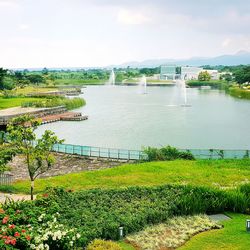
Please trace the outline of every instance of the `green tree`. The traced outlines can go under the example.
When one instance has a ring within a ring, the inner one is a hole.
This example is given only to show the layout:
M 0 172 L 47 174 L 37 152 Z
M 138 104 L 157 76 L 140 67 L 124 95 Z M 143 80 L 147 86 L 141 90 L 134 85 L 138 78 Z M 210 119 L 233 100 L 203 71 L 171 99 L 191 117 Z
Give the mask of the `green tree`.
M 37 84 L 37 85 L 41 83 L 44 83 L 45 81 L 43 76 L 39 74 L 30 74 L 32 75 L 28 75 L 27 78 L 32 84 Z
M 30 193 L 31 195 L 31 200 L 33 200 L 34 184 L 35 179 L 40 175 L 46 172 L 52 167 L 55 160 L 51 151 L 54 144 L 61 143 L 63 142 L 63 140 L 59 140 L 53 132 L 46 130 L 39 140 L 37 139 L 35 131 L 40 124 L 40 122 L 32 117 L 25 115 L 13 119 L 7 127 L 8 135 L 10 142 L 13 148 L 15 148 L 17 152 L 24 155 L 26 162 L 31 183 Z
M 250 66 L 245 66 L 243 67 L 242 67 L 235 71 L 234 76 L 237 83 L 241 84 L 245 83 L 250 82 Z
M 0 68 L 0 90 L 3 90 L 4 88 L 4 79 L 7 75 L 7 71 L 8 72 L 6 69 Z
M 206 71 L 201 71 L 198 76 L 198 80 L 201 81 L 209 81 L 211 79 L 211 75 Z

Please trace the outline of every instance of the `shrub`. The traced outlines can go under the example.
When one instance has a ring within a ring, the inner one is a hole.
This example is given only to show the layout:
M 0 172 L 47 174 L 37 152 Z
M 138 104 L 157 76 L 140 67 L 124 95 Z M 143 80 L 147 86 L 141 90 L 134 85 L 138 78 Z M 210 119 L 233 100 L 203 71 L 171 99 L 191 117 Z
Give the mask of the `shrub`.
M 146 160 L 147 159 L 149 161 L 163 161 L 179 159 L 192 160 L 194 160 L 195 159 L 193 155 L 190 152 L 180 151 L 174 147 L 168 146 L 161 148 L 160 149 L 152 147 L 148 147 L 143 150 L 143 151 L 147 156 Z
M 19 203 L 10 203 L 2 205 L 5 211 L 4 214 L 0 214 L 0 222 L 7 214 L 9 217 L 9 223 L 22 227 L 29 224 L 33 226 L 34 237 L 30 240 L 36 244 L 47 244 L 54 247 L 55 243 L 62 249 L 69 249 L 71 239 L 77 239 L 73 246 L 86 247 L 93 239 L 119 240 L 119 227 L 123 226 L 125 235 L 143 230 L 146 226 L 163 222 L 176 215 L 210 214 L 231 211 L 244 213 L 249 211 L 250 205 L 249 186 L 245 185 L 238 189 L 228 191 L 215 189 L 207 187 L 200 187 L 169 185 L 155 187 L 133 187 L 122 189 L 105 190 L 101 189 L 80 191 L 78 192 L 67 191 L 61 188 L 55 188 L 46 190 L 46 195 L 36 200 L 32 203 L 28 201 L 24 201 Z M 56 231 L 56 227 L 61 231 L 55 235 L 62 235 L 62 231 L 66 231 L 67 237 L 65 242 L 57 238 L 55 242 L 52 241 Z M 40 238 L 47 234 L 48 238 L 44 238 L 42 243 L 35 238 L 38 234 Z M 70 231 L 67 225 L 73 225 L 76 230 Z M 56 224 L 53 226 L 55 215 L 57 212 L 61 215 L 56 217 Z M 78 240 L 76 236 L 78 232 L 81 236 Z M 53 230 L 46 231 L 52 225 Z M 42 223 L 40 219 L 41 214 L 47 214 L 42 216 Z
M 122 249 L 118 244 L 111 241 L 107 241 L 98 239 L 96 239 L 87 246 L 87 250 L 122 250 Z

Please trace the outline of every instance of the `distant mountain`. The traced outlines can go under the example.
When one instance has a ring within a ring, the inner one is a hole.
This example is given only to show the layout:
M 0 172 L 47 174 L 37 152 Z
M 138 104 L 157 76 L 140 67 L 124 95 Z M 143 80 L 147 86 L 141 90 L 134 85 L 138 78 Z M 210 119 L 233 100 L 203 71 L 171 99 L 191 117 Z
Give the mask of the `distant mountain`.
M 223 55 L 215 57 L 195 57 L 187 59 L 180 60 L 170 59 L 165 59 L 147 60 L 140 62 L 129 62 L 114 66 L 112 67 L 123 67 L 121 68 L 128 67 L 128 66 L 133 68 L 152 67 L 157 67 L 164 64 L 176 64 L 182 66 L 186 65 L 193 66 L 212 65 L 210 66 L 221 65 L 225 65 L 230 66 L 244 64 L 250 64 L 250 52 L 246 51 L 240 51 L 235 54 L 231 55 Z

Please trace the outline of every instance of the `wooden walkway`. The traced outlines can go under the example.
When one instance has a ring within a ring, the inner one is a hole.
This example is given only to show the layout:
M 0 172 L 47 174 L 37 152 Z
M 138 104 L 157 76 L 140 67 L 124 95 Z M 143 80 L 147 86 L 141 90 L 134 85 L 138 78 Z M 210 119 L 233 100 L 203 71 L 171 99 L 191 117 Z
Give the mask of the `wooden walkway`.
M 88 119 L 88 116 L 82 114 L 78 112 L 65 112 L 63 113 L 57 114 L 46 116 L 39 118 L 42 120 L 42 124 L 45 124 L 60 121 L 80 121 Z

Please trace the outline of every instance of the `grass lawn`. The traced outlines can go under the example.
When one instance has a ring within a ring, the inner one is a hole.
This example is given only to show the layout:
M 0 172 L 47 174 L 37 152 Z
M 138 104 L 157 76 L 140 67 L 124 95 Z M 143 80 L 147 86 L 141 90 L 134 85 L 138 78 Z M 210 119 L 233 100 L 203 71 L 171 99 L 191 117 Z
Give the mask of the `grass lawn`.
M 32 101 L 38 100 L 38 98 L 21 97 L 7 98 L 0 97 L 0 109 L 4 109 L 14 107 L 21 106 L 21 105 L 23 102 Z
M 83 172 L 54 177 L 43 179 L 37 179 L 35 185 L 35 193 L 41 192 L 47 187 L 53 187 L 57 186 L 75 190 L 99 188 L 119 188 L 131 186 L 153 186 L 167 184 L 188 184 L 200 186 L 206 186 L 224 188 L 231 188 L 245 183 L 250 182 L 250 159 L 245 159 L 243 160 L 206 160 L 188 161 L 182 160 L 159 162 L 153 162 L 133 164 L 126 164 L 119 167 L 97 171 L 89 172 Z M 10 186 L 0 186 L 0 190 L 5 191 L 9 191 L 23 193 L 29 193 L 29 181 L 19 181 Z
M 92 80 L 78 79 L 56 79 L 55 82 L 56 85 L 80 85 L 78 86 L 83 85 L 101 85 L 105 84 L 105 82 L 109 81 L 107 80 L 96 80 L 90 79 Z
M 245 250 L 250 249 L 250 234 L 246 232 L 245 224 L 247 219 L 249 219 L 250 217 L 249 215 L 236 214 L 228 213 L 232 220 L 226 221 L 223 222 L 224 228 L 219 230 L 214 230 L 202 233 L 195 236 L 183 246 L 178 249 L 183 250 L 195 250 L 199 249 L 206 250 Z

